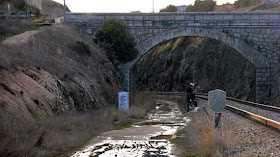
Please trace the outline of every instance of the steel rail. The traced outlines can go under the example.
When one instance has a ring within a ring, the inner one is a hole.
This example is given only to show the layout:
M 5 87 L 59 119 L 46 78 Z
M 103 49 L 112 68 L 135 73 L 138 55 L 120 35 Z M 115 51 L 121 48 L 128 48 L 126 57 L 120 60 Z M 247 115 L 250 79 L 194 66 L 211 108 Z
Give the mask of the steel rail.
M 231 100 L 236 102 L 241 103 L 245 105 L 249 105 L 250 106 L 259 108 L 275 112 L 280 113 L 280 107 L 266 105 L 253 102 L 246 101 L 230 97 L 227 97 L 228 100 Z M 182 96 L 187 95 L 186 92 L 150 92 L 153 94 L 168 95 L 166 94 L 171 95 L 175 95 Z M 202 96 L 208 96 L 208 94 L 204 93 L 197 93 L 196 95 L 197 97 Z
M 225 109 L 232 112 L 237 114 L 241 116 L 257 122 L 263 125 L 274 129 L 280 132 L 280 123 L 278 122 L 264 117 L 247 111 L 228 105 L 226 105 Z M 270 106 L 256 103 L 247 101 L 245 101 L 229 97 L 227 97 L 227 99 L 238 102 L 239 103 L 247 105 L 254 107 L 257 107 L 262 109 L 269 110 L 275 112 L 280 113 L 280 108 L 278 107 Z M 184 92 L 151 92 L 152 94 L 163 95 L 171 95 L 184 96 L 187 94 Z M 208 94 L 200 93 L 196 94 L 197 97 L 203 99 L 207 99 L 208 101 Z
M 278 122 L 264 117 L 247 111 L 240 109 L 239 108 L 228 105 L 226 105 L 225 109 L 232 112 L 237 114 L 241 116 L 257 122 L 262 124 L 263 125 L 274 129 L 278 131 L 279 133 L 280 131 L 280 123 Z M 200 98 L 204 99 L 208 99 L 207 97 L 201 96 L 197 96 Z

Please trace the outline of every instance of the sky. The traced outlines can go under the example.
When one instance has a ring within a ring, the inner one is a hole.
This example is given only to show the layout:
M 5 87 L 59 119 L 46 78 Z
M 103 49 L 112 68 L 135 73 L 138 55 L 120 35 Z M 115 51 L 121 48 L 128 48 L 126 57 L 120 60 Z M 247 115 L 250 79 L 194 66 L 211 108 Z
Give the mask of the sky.
M 193 4 L 195 0 L 70 0 L 65 0 L 67 5 L 71 11 L 72 12 L 124 12 L 122 13 L 134 11 L 148 12 L 152 12 L 153 10 L 153 1 L 154 1 L 154 8 L 155 12 L 159 12 L 160 9 L 165 7 L 169 5 L 170 4 L 177 6 L 182 5 L 188 5 Z M 217 4 L 219 5 L 224 4 L 228 2 L 231 3 L 235 3 L 233 2 L 237 0 L 217 0 Z M 53 0 L 55 1 L 63 4 L 63 0 Z

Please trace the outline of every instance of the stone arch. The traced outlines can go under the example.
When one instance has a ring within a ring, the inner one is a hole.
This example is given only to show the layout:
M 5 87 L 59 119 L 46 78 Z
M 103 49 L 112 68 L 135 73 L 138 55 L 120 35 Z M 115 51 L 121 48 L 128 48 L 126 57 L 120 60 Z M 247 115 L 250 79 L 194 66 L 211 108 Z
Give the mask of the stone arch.
M 231 47 L 240 53 L 258 69 L 263 68 L 270 68 L 270 63 L 269 59 L 268 59 L 255 49 L 236 37 L 233 37 L 225 33 L 213 30 L 201 28 L 191 28 L 187 27 L 189 28 L 179 29 L 175 29 L 163 32 L 155 35 L 147 39 L 143 42 L 141 43 L 137 43 L 137 48 L 139 52 L 139 56 L 133 61 L 128 64 L 129 69 L 142 55 L 143 55 L 147 53 L 150 49 L 159 44 L 162 42 L 170 40 L 175 38 L 187 36 L 200 37 L 205 37 L 213 39 L 215 39 L 222 42 Z
M 270 60 L 264 56 L 258 51 L 241 40 L 235 37 L 229 35 L 225 33 L 214 30 L 207 29 L 201 28 L 192 28 L 188 27 L 183 29 L 175 29 L 156 34 L 142 42 L 137 44 L 137 48 L 139 52 L 138 56 L 135 60 L 119 67 L 124 70 L 125 75 L 129 75 L 129 70 L 137 61 L 139 59 L 151 49 L 162 42 L 170 40 L 175 38 L 187 36 L 202 37 L 206 37 L 220 41 L 231 47 L 237 51 L 242 55 L 250 62 L 253 64 L 256 69 L 256 101 L 260 103 L 263 99 L 264 92 L 265 93 L 271 89 L 271 80 L 267 79 L 271 72 L 270 64 Z M 124 85 L 124 89 L 127 89 L 129 92 L 129 79 Z

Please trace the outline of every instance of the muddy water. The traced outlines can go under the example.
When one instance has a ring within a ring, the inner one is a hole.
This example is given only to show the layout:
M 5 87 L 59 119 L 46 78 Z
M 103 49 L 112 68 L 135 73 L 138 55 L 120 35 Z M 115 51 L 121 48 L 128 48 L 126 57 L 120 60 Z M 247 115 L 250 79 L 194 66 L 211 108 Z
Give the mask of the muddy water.
M 188 121 L 180 112 L 176 103 L 168 101 L 157 101 L 158 107 L 150 113 L 147 120 L 140 123 L 135 123 L 132 127 L 121 130 L 115 130 L 104 133 L 92 140 L 88 146 L 72 155 L 72 157 L 98 157 L 147 157 L 151 156 L 162 157 L 175 157 L 173 149 L 174 147 L 169 140 L 174 137 L 175 132 L 180 128 L 186 125 Z

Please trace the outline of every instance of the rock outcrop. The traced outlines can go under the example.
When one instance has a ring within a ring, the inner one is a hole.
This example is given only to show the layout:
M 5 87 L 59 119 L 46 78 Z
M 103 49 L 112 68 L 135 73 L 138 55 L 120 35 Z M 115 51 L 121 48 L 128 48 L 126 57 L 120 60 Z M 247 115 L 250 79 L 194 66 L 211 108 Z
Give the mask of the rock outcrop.
M 110 106 L 117 104 L 117 94 L 121 89 L 122 78 L 120 73 L 116 70 L 112 63 L 108 60 L 105 52 L 93 43 L 92 39 L 69 26 L 62 25 L 58 25 L 47 28 L 42 28 L 38 31 L 30 31 L 10 38 L 2 42 L 0 48 L 0 63 L 1 67 L 0 74 L 0 104 L 1 112 L 5 112 L 10 114 L 19 119 L 42 119 L 58 115 L 65 111 L 71 111 L 86 112 L 102 107 L 99 105 Z

